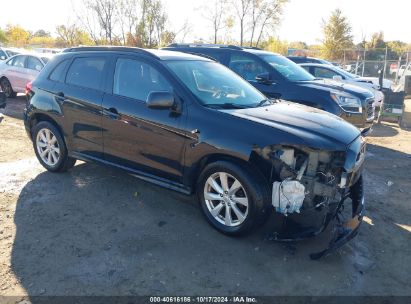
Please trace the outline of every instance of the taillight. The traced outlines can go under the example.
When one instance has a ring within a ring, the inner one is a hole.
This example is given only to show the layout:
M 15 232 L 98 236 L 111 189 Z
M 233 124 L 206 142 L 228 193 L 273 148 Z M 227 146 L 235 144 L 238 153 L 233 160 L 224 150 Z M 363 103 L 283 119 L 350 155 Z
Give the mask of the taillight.
M 31 81 L 27 83 L 25 87 L 25 95 L 29 95 L 28 94 L 32 89 L 32 81 Z

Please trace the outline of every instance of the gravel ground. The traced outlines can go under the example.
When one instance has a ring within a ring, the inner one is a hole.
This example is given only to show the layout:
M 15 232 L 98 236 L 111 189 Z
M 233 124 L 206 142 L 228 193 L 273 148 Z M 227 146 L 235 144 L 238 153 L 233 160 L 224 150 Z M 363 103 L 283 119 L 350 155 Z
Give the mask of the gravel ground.
M 266 236 L 270 231 L 271 222 L 252 234 L 241 238 L 230 238 L 215 231 L 204 220 L 194 197 L 187 197 L 136 179 L 124 172 L 96 165 L 79 162 L 72 170 L 64 174 L 53 174 L 45 171 L 36 160 L 31 144 L 25 133 L 21 116 L 24 98 L 9 100 L 4 120 L 0 125 L 0 296 L 70 295 L 317 295 L 411 295 L 410 273 L 411 257 L 411 132 L 389 123 L 378 124 L 369 138 L 365 174 L 367 216 L 358 236 L 337 252 L 319 261 L 311 261 L 307 255 L 323 248 L 327 240 L 327 235 L 296 243 L 281 243 L 269 241 Z

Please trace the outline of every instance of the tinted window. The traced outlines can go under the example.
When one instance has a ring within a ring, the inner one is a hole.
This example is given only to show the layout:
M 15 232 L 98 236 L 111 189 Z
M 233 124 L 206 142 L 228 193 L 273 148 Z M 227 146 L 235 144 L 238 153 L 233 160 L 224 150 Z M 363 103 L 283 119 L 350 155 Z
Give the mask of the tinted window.
M 132 59 L 125 59 L 121 58 L 117 60 L 114 78 L 113 91 L 114 94 L 145 101 L 151 91 L 171 91 L 172 87 L 157 70 L 150 65 L 140 61 Z
M 229 68 L 241 76 L 245 79 L 251 81 L 255 80 L 256 76 L 260 74 L 270 72 L 263 66 L 264 65 L 253 57 L 241 54 L 231 54 L 229 65 Z
M 63 82 L 64 80 L 64 72 L 67 65 L 69 61 L 70 60 L 66 59 L 59 63 L 54 69 L 49 76 L 49 79 L 54 81 Z
M 314 76 L 320 78 L 332 79 L 334 75 L 335 76 L 340 76 L 337 73 L 329 69 L 319 67 L 315 67 L 314 70 Z
M 66 83 L 82 87 L 94 89 L 99 89 L 103 77 L 103 73 L 105 62 L 106 62 L 104 58 L 90 57 L 84 58 L 76 58 L 71 65 L 68 71 L 66 79 Z
M 314 77 L 301 67 L 292 61 L 283 56 L 275 55 L 264 55 L 266 54 L 260 56 L 268 63 L 279 73 L 289 81 L 309 81 L 314 79 Z
M 1 50 L 0 51 L 0 59 L 3 60 L 7 58 L 7 56 L 5 52 Z
M 9 64 L 16 67 L 19 67 L 24 68 L 24 64 L 25 62 L 26 56 L 16 56 L 17 57 L 14 57 L 12 62 Z
M 43 67 L 43 65 L 40 60 L 34 57 L 30 56 L 28 56 L 27 63 L 27 68 L 30 69 L 37 71 L 41 71 Z

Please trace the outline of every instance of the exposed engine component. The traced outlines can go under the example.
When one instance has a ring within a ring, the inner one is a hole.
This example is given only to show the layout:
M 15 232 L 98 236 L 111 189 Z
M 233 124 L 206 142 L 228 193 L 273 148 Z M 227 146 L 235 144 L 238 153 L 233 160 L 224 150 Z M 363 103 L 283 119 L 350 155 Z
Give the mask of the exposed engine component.
M 295 212 L 300 214 L 300 209 L 303 203 L 305 196 L 305 187 L 299 181 L 295 180 L 287 180 L 280 182 L 273 182 L 272 203 L 275 208 L 277 212 L 287 215 Z
M 344 175 L 341 169 L 341 160 L 339 156 L 326 151 L 303 150 L 286 147 L 282 147 L 271 154 L 274 160 L 272 165 L 280 172 L 278 176 L 274 178 L 273 184 L 272 203 L 277 212 L 287 215 L 305 209 L 316 208 L 340 201 L 341 197 L 340 191 L 345 185 Z

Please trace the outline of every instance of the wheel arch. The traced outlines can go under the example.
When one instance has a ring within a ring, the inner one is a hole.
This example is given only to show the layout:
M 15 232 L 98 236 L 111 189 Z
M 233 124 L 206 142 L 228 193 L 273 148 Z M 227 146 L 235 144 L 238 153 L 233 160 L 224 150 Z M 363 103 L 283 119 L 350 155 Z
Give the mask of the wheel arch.
M 36 113 L 32 114 L 29 121 L 30 134 L 32 137 L 32 131 L 35 125 L 36 125 L 41 122 L 46 121 L 52 124 L 57 128 L 66 144 L 67 146 L 67 142 L 65 136 L 65 135 L 62 128 L 56 120 L 54 119 L 49 115 L 42 113 Z
M 201 158 L 197 163 L 194 168 L 189 171 L 186 178 L 193 193 L 196 191 L 197 183 L 201 173 L 207 166 L 213 163 L 220 161 L 224 161 L 236 164 L 246 169 L 254 172 L 259 175 L 265 179 L 262 172 L 258 166 L 254 166 L 251 162 L 235 156 L 227 154 L 217 153 L 213 153 L 215 154 L 206 155 Z

